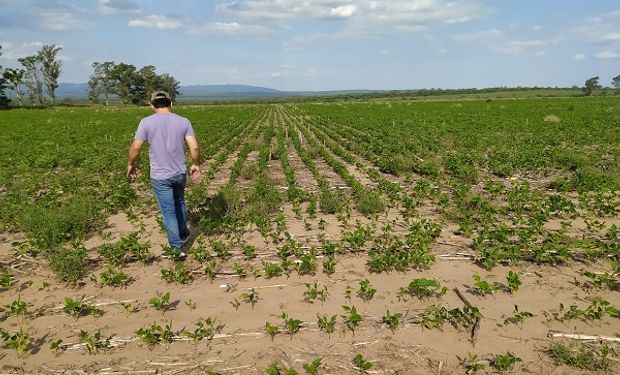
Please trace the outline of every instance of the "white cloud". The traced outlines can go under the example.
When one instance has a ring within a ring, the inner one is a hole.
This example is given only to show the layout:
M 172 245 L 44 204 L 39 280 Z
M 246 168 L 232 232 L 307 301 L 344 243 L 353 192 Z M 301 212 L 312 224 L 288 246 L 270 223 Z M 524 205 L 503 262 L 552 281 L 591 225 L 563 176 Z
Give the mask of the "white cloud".
M 578 61 L 584 60 L 588 57 L 584 54 L 582 53 L 579 53 L 575 54 L 573 58 Z
M 136 13 L 140 12 L 140 7 L 135 1 L 129 0 L 98 0 L 98 8 L 99 12 L 105 15 L 110 15 L 122 13 Z
M 553 41 L 545 40 L 526 40 L 522 41 L 518 40 L 511 40 L 496 46 L 495 50 L 509 56 L 515 56 L 520 55 L 524 53 L 528 50 L 542 47 L 547 46 L 553 43 Z M 537 51 L 538 55 L 541 51 Z
M 25 42 L 21 43 L 5 42 L 0 42 L 0 44 L 2 47 L 2 54 L 0 57 L 0 59 L 15 60 L 19 58 L 33 55 L 37 53 L 44 44 L 38 40 L 34 42 Z
M 597 53 L 594 55 L 599 59 L 616 59 L 620 58 L 620 53 L 608 50 L 604 50 Z
M 236 22 L 215 22 L 194 26 L 188 27 L 188 32 L 193 35 L 210 34 L 244 35 L 259 35 L 271 33 L 273 31 L 266 27 L 259 25 L 240 24 Z
M 611 32 L 601 36 L 601 38 L 606 41 L 620 41 L 620 32 Z
M 130 27 L 136 27 L 152 29 L 167 30 L 171 30 L 178 29 L 183 27 L 183 23 L 180 19 L 173 17 L 162 15 L 156 15 L 152 14 L 154 15 L 149 15 L 138 18 L 134 18 L 129 20 L 128 25 Z
M 271 75 L 270 73 L 271 77 L 277 78 L 282 76 L 282 73 L 278 71 L 274 71 L 276 72 L 272 72 Z
M 341 20 L 352 32 L 361 31 L 384 32 L 404 30 L 411 31 L 416 31 L 439 24 L 463 23 L 482 16 L 488 14 L 489 10 L 484 6 L 482 0 L 355 0 L 343 0 L 339 1 L 329 0 L 316 0 L 312 1 L 302 0 L 239 0 L 215 6 L 217 11 L 231 14 L 245 18 L 272 23 L 288 23 L 298 19 L 332 19 Z
M 531 30 L 534 31 L 536 31 L 537 32 L 542 30 L 542 26 L 540 25 L 535 25 L 533 26 L 532 26 Z
M 74 14 L 67 12 L 46 12 L 40 14 L 41 19 L 39 24 L 42 28 L 46 30 L 57 31 L 79 29 L 87 29 L 93 26 L 93 24 L 87 21 L 77 18 Z

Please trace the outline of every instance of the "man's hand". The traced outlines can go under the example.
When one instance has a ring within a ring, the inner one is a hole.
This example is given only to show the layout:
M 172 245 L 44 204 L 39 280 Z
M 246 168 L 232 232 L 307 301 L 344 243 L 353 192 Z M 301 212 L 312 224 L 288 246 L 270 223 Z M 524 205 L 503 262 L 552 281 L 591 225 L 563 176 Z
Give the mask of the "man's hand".
M 193 164 L 190 168 L 190 177 L 192 181 L 197 181 L 201 176 L 201 170 L 199 165 Z
M 137 177 L 139 173 L 137 168 L 135 165 L 131 164 L 127 166 L 127 178 L 131 181 L 135 180 Z

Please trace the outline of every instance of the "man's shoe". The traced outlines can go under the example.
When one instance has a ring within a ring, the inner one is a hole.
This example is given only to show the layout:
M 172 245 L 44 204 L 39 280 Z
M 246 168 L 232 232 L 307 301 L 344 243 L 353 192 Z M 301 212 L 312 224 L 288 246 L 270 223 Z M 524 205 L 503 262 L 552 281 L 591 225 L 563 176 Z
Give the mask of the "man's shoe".
M 173 259 L 183 259 L 187 256 L 186 252 L 180 249 L 173 248 L 169 248 L 162 252 L 161 256 L 162 258 Z

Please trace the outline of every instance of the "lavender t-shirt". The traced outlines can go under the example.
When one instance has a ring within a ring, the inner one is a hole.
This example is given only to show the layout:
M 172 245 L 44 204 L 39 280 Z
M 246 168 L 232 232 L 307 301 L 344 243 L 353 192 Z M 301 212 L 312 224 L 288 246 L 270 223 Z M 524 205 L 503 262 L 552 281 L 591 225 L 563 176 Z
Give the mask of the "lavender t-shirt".
M 150 174 L 152 179 L 162 180 L 186 173 L 185 140 L 185 136 L 194 136 L 194 131 L 189 120 L 173 113 L 159 113 L 147 117 L 141 120 L 135 135 L 135 139 L 148 142 L 150 146 L 149 154 L 150 158 Z

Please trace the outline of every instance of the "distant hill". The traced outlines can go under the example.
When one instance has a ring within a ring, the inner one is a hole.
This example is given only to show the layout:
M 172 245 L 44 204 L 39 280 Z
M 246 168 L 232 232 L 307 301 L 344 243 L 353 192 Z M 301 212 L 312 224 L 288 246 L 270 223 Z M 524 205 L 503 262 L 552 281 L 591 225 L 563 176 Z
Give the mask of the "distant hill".
M 181 86 L 179 100 L 194 99 L 232 99 L 255 98 L 277 97 L 294 96 L 320 96 L 344 94 L 361 94 L 379 91 L 365 90 L 350 90 L 328 91 L 285 91 L 269 88 L 256 86 L 235 84 L 219 84 L 217 85 L 193 85 Z M 56 93 L 57 97 L 61 99 L 65 98 L 84 99 L 88 99 L 88 84 L 84 83 L 59 83 Z

